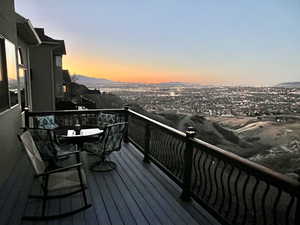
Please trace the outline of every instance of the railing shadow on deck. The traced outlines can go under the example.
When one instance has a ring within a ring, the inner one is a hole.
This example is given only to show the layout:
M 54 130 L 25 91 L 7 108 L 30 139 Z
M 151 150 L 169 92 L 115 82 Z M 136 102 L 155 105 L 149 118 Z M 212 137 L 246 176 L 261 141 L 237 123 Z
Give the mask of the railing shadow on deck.
M 144 155 L 144 163 L 153 162 L 175 182 L 182 188 L 181 199 L 185 201 L 194 200 L 207 210 L 223 224 L 243 224 L 248 225 L 252 224 L 265 225 L 293 225 L 300 224 L 300 183 L 288 177 L 217 147 L 202 141 L 194 137 L 194 132 L 191 128 L 184 133 L 138 113 L 125 107 L 124 109 L 116 109 L 74 110 L 47 112 L 25 112 L 25 126 L 36 126 L 35 118 L 48 115 L 53 115 L 57 124 L 61 127 L 73 127 L 76 121 L 80 122 L 83 127 L 96 127 L 99 113 L 116 114 L 119 120 L 128 122 L 125 140 L 133 143 Z

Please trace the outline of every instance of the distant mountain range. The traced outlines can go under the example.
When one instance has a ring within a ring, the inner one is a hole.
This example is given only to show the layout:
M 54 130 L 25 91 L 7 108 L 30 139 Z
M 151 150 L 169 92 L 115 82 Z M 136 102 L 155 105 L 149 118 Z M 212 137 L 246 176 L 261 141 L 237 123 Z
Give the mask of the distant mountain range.
M 184 86 L 189 87 L 206 87 L 199 84 L 190 83 L 184 82 L 172 82 L 152 83 L 137 83 L 123 82 L 119 82 L 101 78 L 96 78 L 83 75 L 80 75 L 76 74 L 72 76 L 72 80 L 80 84 L 82 84 L 88 87 L 98 87 L 111 86 L 130 85 L 136 85 L 143 86 L 141 85 L 148 86 L 158 86 L 163 88 L 174 87 L 180 87 Z
M 96 88 L 112 86 L 122 86 L 126 85 L 135 86 L 145 86 L 150 87 L 152 86 L 164 88 L 177 87 L 212 87 L 212 85 L 202 85 L 194 83 L 182 82 L 171 82 L 151 83 L 137 83 L 123 82 L 113 81 L 108 79 L 91 77 L 84 75 L 83 75 L 76 74 L 72 76 L 72 80 L 91 88 Z M 276 87 L 297 88 L 300 88 L 300 82 L 284 82 L 286 83 L 281 83 L 274 86 Z
M 280 87 L 293 88 L 300 88 L 300 82 L 284 82 L 286 83 L 281 83 L 277 85 L 276 86 L 276 87 Z
M 90 85 L 91 84 L 95 85 L 100 84 L 98 85 L 109 84 L 117 83 L 119 82 L 115 82 L 107 79 L 99 78 L 90 77 L 82 75 L 73 75 L 72 78 L 72 80 L 77 82 L 78 83 L 86 85 Z

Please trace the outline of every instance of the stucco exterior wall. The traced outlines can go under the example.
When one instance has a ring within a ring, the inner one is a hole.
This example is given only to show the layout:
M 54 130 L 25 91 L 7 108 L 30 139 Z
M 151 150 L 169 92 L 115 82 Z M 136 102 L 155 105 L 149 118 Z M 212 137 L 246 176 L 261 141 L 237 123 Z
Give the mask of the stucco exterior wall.
M 29 51 L 30 51 L 31 76 L 31 81 L 32 103 L 32 111 L 50 111 L 55 110 L 55 102 L 54 83 L 53 70 L 52 51 L 51 47 L 45 46 L 41 46 L 37 47 L 31 47 Z
M 17 42 L 16 23 L 15 16 L 14 1 L 12 0 L 1 0 L 0 3 L 0 34 L 12 42 L 15 43 Z
M 21 151 L 20 149 L 20 145 L 17 139 L 16 133 L 20 131 L 21 123 L 21 118 L 20 105 L 13 106 L 15 107 L 0 112 L 0 188 L 8 177 L 12 169 L 16 162 L 16 160 Z M 16 44 L 16 29 L 14 11 L 14 5 L 12 0 L 1 0 L 0 5 L 0 34 L 12 42 Z

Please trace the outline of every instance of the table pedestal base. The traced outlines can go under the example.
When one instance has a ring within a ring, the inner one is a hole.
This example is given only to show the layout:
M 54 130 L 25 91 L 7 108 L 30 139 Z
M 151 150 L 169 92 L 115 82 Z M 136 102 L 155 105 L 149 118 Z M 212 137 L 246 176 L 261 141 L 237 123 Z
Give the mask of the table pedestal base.
M 106 161 L 98 161 L 94 163 L 90 166 L 90 170 L 96 172 L 107 172 L 115 169 L 117 165 L 112 161 L 108 161 L 104 160 Z

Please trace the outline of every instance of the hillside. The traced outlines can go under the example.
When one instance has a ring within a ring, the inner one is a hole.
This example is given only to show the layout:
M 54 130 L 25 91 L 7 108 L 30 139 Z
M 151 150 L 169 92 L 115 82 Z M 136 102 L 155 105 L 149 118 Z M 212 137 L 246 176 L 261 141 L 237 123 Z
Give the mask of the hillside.
M 211 120 L 231 129 L 242 141 L 252 144 L 253 148 L 252 153 L 248 158 L 253 161 L 280 172 L 286 174 L 296 177 L 299 177 L 300 173 L 300 123 L 296 121 L 287 122 L 261 121 L 251 118 L 212 118 Z M 257 146 L 266 146 L 268 147 L 260 151 L 257 151 Z
M 276 85 L 276 87 L 280 87 L 293 88 L 300 88 L 300 82 L 284 82 L 286 83 L 281 83 Z

